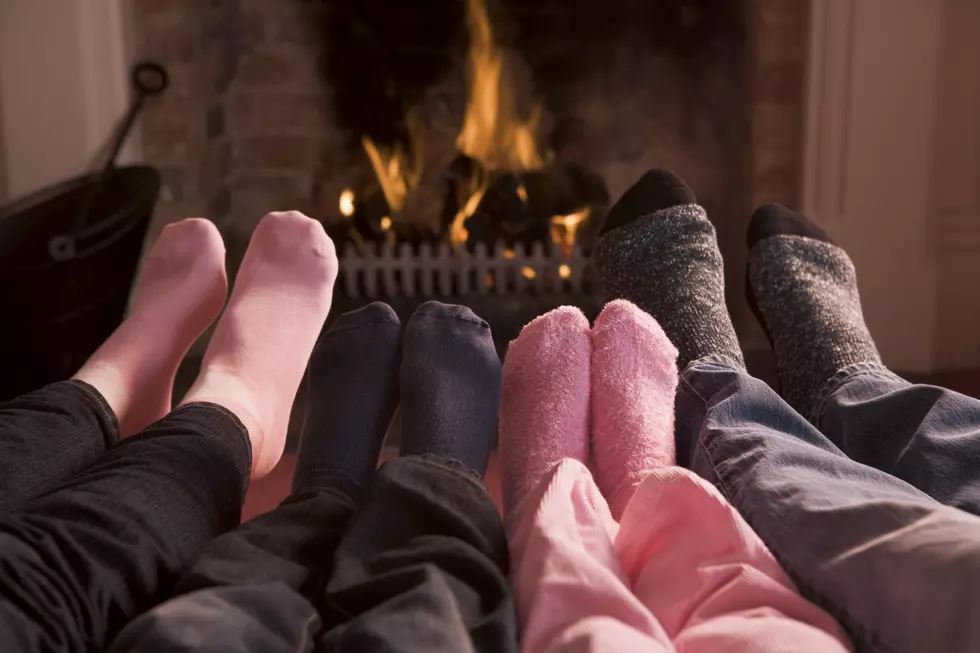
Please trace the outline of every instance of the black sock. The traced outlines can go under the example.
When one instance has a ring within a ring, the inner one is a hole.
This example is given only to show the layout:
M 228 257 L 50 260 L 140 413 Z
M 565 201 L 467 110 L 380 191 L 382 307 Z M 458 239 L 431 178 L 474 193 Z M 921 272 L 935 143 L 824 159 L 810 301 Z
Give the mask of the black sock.
M 720 357 L 736 367 L 745 368 L 737 337 L 725 304 L 723 263 L 713 227 L 702 208 L 696 204 L 693 192 L 674 174 L 665 170 L 652 170 L 639 180 L 612 208 L 600 234 L 596 251 L 596 265 L 604 285 L 607 300 L 622 298 L 632 302 L 655 318 L 679 351 L 678 366 L 682 370 L 692 361 L 708 356 Z
M 856 363 L 880 363 L 880 357 L 864 322 L 853 264 L 843 249 L 836 245 L 822 229 L 804 216 L 779 205 L 764 205 L 754 213 L 748 232 L 749 259 L 747 292 L 750 306 L 764 327 L 774 349 L 782 393 L 789 404 L 808 417 L 826 384 L 841 370 Z
M 375 302 L 358 310 L 341 315 L 321 338 L 310 359 L 308 379 L 307 413 L 293 483 L 293 491 L 329 487 L 357 500 L 374 473 L 388 426 L 397 403 L 401 324 L 395 312 L 386 304 Z
M 485 470 L 495 431 L 500 392 L 501 364 L 496 352 L 489 326 L 468 308 L 431 301 L 420 306 L 408 323 L 404 339 L 401 372 L 401 391 L 402 455 L 436 454 L 460 461 L 481 476 Z

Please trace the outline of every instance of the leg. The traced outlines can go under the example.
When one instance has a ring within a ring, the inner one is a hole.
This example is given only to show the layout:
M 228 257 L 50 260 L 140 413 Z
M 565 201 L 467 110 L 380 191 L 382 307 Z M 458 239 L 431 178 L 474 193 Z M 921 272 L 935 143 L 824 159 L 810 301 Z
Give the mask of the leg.
M 678 650 L 758 652 L 831 651 L 842 653 L 851 649 L 850 641 L 834 618 L 802 597 L 755 532 L 714 487 L 688 470 L 673 466 L 651 471 L 634 493 L 622 519 L 616 546 L 637 598 L 657 617 Z
M 0 516 L 21 506 L 31 498 L 47 492 L 74 473 L 87 467 L 104 454 L 107 449 L 118 441 L 118 426 L 114 413 L 96 389 L 82 381 L 72 380 L 53 384 L 0 405 Z
M 255 650 L 295 651 L 299 642 L 310 641 L 320 626 L 316 611 L 307 600 L 322 589 L 331 572 L 334 552 L 377 463 L 385 432 L 394 410 L 401 325 L 389 306 L 377 303 L 339 317 L 317 346 L 310 361 L 308 409 L 292 494 L 277 509 L 259 516 L 214 540 L 178 581 L 175 593 L 181 595 L 135 620 L 118 636 L 127 651 L 181 650 L 186 642 L 207 641 L 214 650 L 237 650 L 245 638 Z M 221 607 L 228 628 L 215 629 L 206 615 Z M 255 630 L 255 620 L 278 626 Z
M 522 648 L 529 651 L 564 650 L 586 640 L 594 649 L 670 650 L 669 640 L 655 619 L 633 595 L 621 569 L 612 540 L 618 527 L 586 464 L 589 457 L 590 368 L 592 349 L 589 322 L 579 310 L 565 306 L 533 320 L 509 346 L 504 365 L 500 417 L 499 444 L 504 479 L 505 521 L 512 562 L 511 575 L 522 632 Z
M 402 452 L 404 456 L 383 466 L 367 489 L 364 501 L 338 547 L 332 576 L 318 604 L 325 626 L 317 646 L 321 650 L 384 648 L 403 651 L 516 650 L 516 626 L 507 575 L 507 545 L 499 515 L 477 475 L 484 470 L 491 443 L 499 401 L 500 367 L 488 326 L 466 308 L 430 302 L 421 306 L 406 326 L 400 380 L 402 404 Z
M 757 210 L 750 228 L 749 290 L 759 318 L 766 327 L 776 353 L 781 383 L 787 400 L 851 458 L 901 478 L 941 502 L 980 515 L 980 401 L 941 388 L 906 383 L 884 367 L 863 319 L 854 267 L 846 253 L 806 217 L 773 204 Z
M 249 443 L 243 426 L 230 412 L 216 405 L 191 404 L 181 407 L 140 434 L 126 440 L 54 490 L 27 503 L 22 509 L 0 519 L 0 640 L 24 651 L 101 651 L 128 620 L 155 604 L 174 582 L 183 566 L 195 558 L 213 537 L 237 525 L 249 471 Z
M 980 519 L 936 502 L 903 481 L 849 459 L 763 383 L 724 363 L 700 361 L 683 372 L 678 397 L 677 443 L 692 450 L 692 469 L 718 487 L 778 559 L 802 593 L 846 625 L 860 650 L 920 651 L 931 650 L 980 650 L 980 628 L 972 617 L 972 597 L 980 577 Z
M 186 219 L 166 227 L 146 256 L 134 295 L 132 313 L 126 320 L 73 377 L 95 387 L 115 413 L 123 436 L 132 435 L 169 413 L 171 408 L 173 382 L 180 362 L 193 344 L 218 316 L 226 298 L 227 284 L 224 261 L 225 249 L 220 235 L 213 223 L 202 219 Z
M 800 596 L 776 561 L 734 509 L 707 482 L 674 465 L 674 403 L 678 380 L 675 350 L 655 320 L 625 300 L 611 301 L 598 317 L 593 334 L 592 398 L 593 410 L 593 446 L 599 480 L 620 524 L 614 543 L 627 580 L 637 599 L 652 612 L 678 650 L 709 651 L 846 650 L 846 639 L 833 619 Z
M 178 364 L 190 346 L 216 317 L 225 298 L 224 246 L 214 225 L 204 220 L 189 219 L 167 226 L 147 255 L 134 296 L 134 309 L 129 317 L 84 365 L 73 380 L 50 385 L 0 406 L 0 513 L 18 506 L 30 498 L 42 494 L 98 459 L 121 436 L 137 432 L 170 412 L 172 385 Z
M 325 625 L 316 646 L 318 650 L 456 651 L 517 651 L 517 632 L 513 601 L 507 580 L 508 558 L 504 529 L 490 497 L 471 470 L 456 462 L 436 456 L 410 456 L 390 461 L 381 468 L 368 488 L 361 509 L 354 517 L 339 546 L 334 561 L 334 573 L 317 605 Z
M 124 623 L 157 601 L 173 584 L 180 569 L 198 555 L 207 541 L 237 525 L 249 470 L 260 475 L 276 464 L 285 434 L 284 422 L 316 337 L 327 313 L 336 263 L 331 244 L 319 224 L 297 213 L 268 215 L 256 229 L 238 277 L 234 295 L 208 346 L 201 373 L 183 405 L 135 438 L 124 442 L 61 488 L 32 502 L 0 524 L 0 567 L 8 576 L 0 578 L 0 625 L 0 641 L 22 641 L 29 650 L 75 646 L 69 650 L 102 649 Z
M 499 406 L 501 367 L 488 325 L 467 308 L 431 301 L 419 306 L 406 327 L 400 383 L 401 394 L 402 432 L 401 455 L 434 454 L 460 461 L 479 475 L 484 473 L 491 446 Z
M 676 464 L 675 441 L 673 436 L 674 404 L 678 375 L 676 365 L 677 351 L 654 319 L 626 300 L 615 300 L 607 304 L 596 320 L 593 337 L 591 389 L 593 446 L 597 482 L 609 502 L 614 518 L 620 519 L 635 490 L 652 470 Z
M 737 337 L 725 304 L 723 264 L 714 229 L 703 209 L 695 203 L 694 193 L 678 178 L 667 170 L 652 170 L 637 182 L 613 207 L 599 235 L 596 252 L 596 265 L 606 291 L 607 300 L 626 299 L 654 318 L 677 351 L 677 370 L 683 370 L 690 362 L 711 356 L 724 361 L 738 369 L 745 369 Z M 678 441 L 676 449 L 677 465 L 689 466 L 691 453 Z

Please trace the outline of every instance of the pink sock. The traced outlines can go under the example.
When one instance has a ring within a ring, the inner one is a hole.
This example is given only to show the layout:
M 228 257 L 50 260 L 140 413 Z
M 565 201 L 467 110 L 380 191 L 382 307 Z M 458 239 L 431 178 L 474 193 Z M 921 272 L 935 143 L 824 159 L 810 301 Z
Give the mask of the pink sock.
M 509 346 L 503 365 L 501 404 L 499 419 L 499 447 L 503 476 L 502 480 L 505 514 L 509 514 L 550 469 L 567 457 L 586 462 L 588 457 L 588 438 L 591 341 L 588 321 L 578 308 L 560 307 L 531 321 Z
M 267 474 L 278 462 L 283 450 L 291 408 L 309 358 L 329 310 L 338 264 L 333 243 L 318 222 L 294 211 L 268 214 L 256 227 L 240 269 L 226 311 L 219 321 L 204 357 L 200 375 L 182 403 L 206 401 L 218 404 L 232 411 L 248 429 L 252 450 L 252 473 L 255 478 Z
M 653 318 L 628 301 L 616 300 L 607 304 L 593 327 L 592 386 L 593 452 L 596 469 L 596 482 L 608 501 L 614 517 L 619 520 L 635 489 L 649 470 L 675 464 L 675 447 L 673 423 L 675 394 L 678 378 L 676 363 L 678 352 Z
M 94 353 L 73 378 L 88 382 L 102 394 L 118 419 L 122 436 L 132 435 L 166 415 L 171 409 L 173 383 L 178 366 L 190 347 L 220 313 L 227 294 L 227 282 L 224 264 L 225 248 L 218 229 L 208 220 L 191 218 L 166 226 L 147 255 L 139 276 L 131 314 L 99 349 Z

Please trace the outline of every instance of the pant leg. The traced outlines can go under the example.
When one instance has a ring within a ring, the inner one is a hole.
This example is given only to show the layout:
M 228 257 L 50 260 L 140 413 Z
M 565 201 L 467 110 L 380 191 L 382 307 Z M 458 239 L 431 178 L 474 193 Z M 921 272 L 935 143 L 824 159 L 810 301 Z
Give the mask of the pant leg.
M 515 608 L 508 581 L 508 550 L 502 522 L 488 493 L 476 476 L 459 464 L 434 456 L 410 456 L 389 461 L 377 473 L 335 554 L 333 574 L 317 604 L 325 625 L 316 647 L 322 651 L 348 650 L 423 651 L 517 651 Z
M 126 622 L 155 604 L 171 588 L 179 573 L 215 536 L 237 526 L 250 468 L 250 447 L 245 429 L 233 415 L 217 405 L 186 404 L 137 435 L 112 448 L 103 457 L 50 492 L 29 502 L 20 510 L 0 518 L 0 638 L 5 651 L 62 652 L 102 650 Z
M 118 425 L 112 410 L 95 388 L 81 381 L 71 380 L 52 384 L 12 400 L 0 404 L 0 515 L 51 489 L 74 473 L 90 465 L 118 440 Z
M 652 470 L 637 488 L 622 517 L 615 545 L 635 595 L 660 622 L 678 650 L 693 653 L 846 652 L 852 648 L 840 625 L 824 611 L 802 597 L 755 532 L 713 486 L 691 472 L 674 466 Z
M 522 633 L 521 650 L 536 653 L 563 651 L 596 650 L 667 652 L 674 649 L 667 634 L 654 616 L 633 593 L 630 581 L 621 567 L 614 540 L 619 529 L 588 468 L 577 460 L 566 459 L 548 472 L 506 518 L 507 531 L 512 563 L 511 576 Z
M 115 641 L 111 650 L 121 653 L 198 651 L 201 642 L 207 642 L 208 651 L 235 651 L 299 653 L 308 649 L 320 627 L 319 616 L 309 599 L 322 590 L 330 574 L 335 550 L 355 509 L 354 500 L 330 488 L 310 488 L 293 494 L 274 510 L 258 516 L 214 540 L 182 575 L 176 585 L 174 598 L 142 615 L 126 626 Z
M 849 459 L 761 381 L 723 365 L 704 360 L 689 367 L 682 376 L 678 394 L 677 438 L 692 453 L 692 469 L 715 485 L 763 540 L 802 592 L 846 626 L 859 650 L 901 652 L 980 650 L 980 623 L 975 618 L 976 587 L 980 586 L 980 518 L 940 504 L 903 481 Z
M 980 515 L 980 401 L 940 387 L 908 383 L 880 365 L 860 364 L 846 369 L 828 384 L 823 400 L 816 405 L 810 420 L 850 458 L 898 477 L 943 503 Z
M 313 637 L 320 627 L 319 615 L 311 603 L 297 592 L 282 583 L 270 582 L 244 586 L 231 585 L 196 591 L 167 602 L 133 620 L 114 641 L 108 653 L 308 653 L 313 650 Z

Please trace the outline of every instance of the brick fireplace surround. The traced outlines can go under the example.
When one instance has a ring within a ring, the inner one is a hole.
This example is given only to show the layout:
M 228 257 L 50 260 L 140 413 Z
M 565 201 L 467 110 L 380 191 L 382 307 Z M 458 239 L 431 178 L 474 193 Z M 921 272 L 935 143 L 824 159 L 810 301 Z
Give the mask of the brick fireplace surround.
M 134 56 L 158 60 L 172 72 L 173 88 L 164 98 L 148 105 L 142 119 L 143 158 L 162 171 L 166 189 L 153 226 L 153 234 L 168 222 L 190 215 L 205 215 L 220 225 L 228 247 L 232 272 L 258 219 L 270 209 L 297 208 L 328 223 L 340 219 L 337 197 L 367 167 L 367 159 L 338 125 L 321 65 L 325 57 L 342 56 L 326 39 L 324 27 L 336 3 L 298 0 L 130 0 Z M 707 135 L 669 143 L 675 131 L 665 124 L 646 151 L 631 153 L 632 161 L 599 166 L 614 201 L 645 168 L 658 165 L 670 166 L 691 182 L 708 208 L 727 213 L 718 230 L 729 266 L 732 306 L 738 328 L 750 342 L 762 342 L 741 298 L 742 240 L 750 209 L 763 200 L 799 207 L 801 194 L 802 128 L 809 3 L 778 0 L 745 0 L 744 43 L 739 45 L 738 80 L 727 92 L 736 99 L 721 98 L 733 113 L 724 152 Z M 606 111 L 612 116 L 629 111 L 619 97 Z M 544 1 L 533 4 L 537 12 L 571 5 Z M 576 47 L 575 42 L 555 35 L 551 47 Z M 450 139 L 456 135 L 461 114 L 449 120 Z

